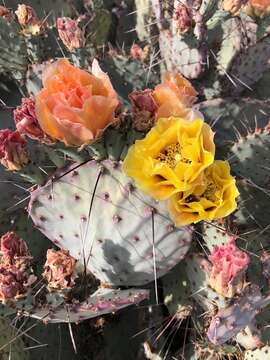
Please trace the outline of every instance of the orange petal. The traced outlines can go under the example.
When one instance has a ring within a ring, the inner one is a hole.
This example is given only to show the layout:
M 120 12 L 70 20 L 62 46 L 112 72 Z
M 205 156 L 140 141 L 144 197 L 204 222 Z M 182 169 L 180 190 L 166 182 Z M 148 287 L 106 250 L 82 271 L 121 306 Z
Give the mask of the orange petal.
M 113 115 L 116 108 L 118 104 L 118 99 L 112 99 L 101 96 L 92 96 L 92 98 L 86 101 L 84 105 L 83 111 L 81 115 L 83 122 L 87 128 L 91 129 L 91 130 L 95 136 L 98 131 L 104 128 L 108 125 L 113 121 Z
M 107 90 L 107 96 L 112 97 L 116 99 L 118 99 L 117 95 L 111 83 L 109 76 L 104 72 L 102 70 L 99 65 L 98 61 L 95 58 L 92 63 L 92 74 L 96 77 L 101 80 Z
M 94 138 L 94 136 L 92 132 L 81 124 L 71 122 L 67 120 L 60 119 L 56 119 L 59 128 L 61 128 L 61 135 L 59 139 L 63 141 L 66 145 L 79 146 L 87 144 L 91 142 Z

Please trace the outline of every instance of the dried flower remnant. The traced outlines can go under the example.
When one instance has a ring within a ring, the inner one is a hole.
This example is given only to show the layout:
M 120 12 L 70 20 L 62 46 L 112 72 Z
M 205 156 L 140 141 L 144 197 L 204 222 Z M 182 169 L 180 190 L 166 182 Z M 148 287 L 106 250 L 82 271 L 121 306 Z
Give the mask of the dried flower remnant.
M 47 254 L 47 258 L 46 262 L 44 266 L 44 270 L 43 277 L 47 280 L 49 288 L 53 290 L 62 290 L 72 288 L 75 284 L 75 277 L 76 279 L 75 270 L 76 260 L 71 256 L 70 256 L 68 251 L 60 250 L 48 249 Z
M 189 31 L 192 27 L 193 23 L 192 9 L 187 4 L 180 2 L 177 6 L 174 13 L 174 19 L 176 23 L 177 31 L 178 29 L 179 33 L 185 33 Z
M 14 111 L 14 119 L 18 132 L 22 135 L 28 136 L 30 138 L 38 141 L 42 143 L 51 144 L 53 143 L 52 139 L 44 133 L 39 124 L 36 116 L 35 109 L 35 100 L 32 96 L 28 98 L 22 98 L 21 105 L 17 107 Z
M 12 261 L 17 257 L 24 257 L 29 255 L 28 249 L 26 244 L 24 240 L 19 237 L 15 232 L 11 231 L 9 231 L 2 236 L 0 240 L 0 250 L 2 254 L 5 258 L 9 259 Z
M 18 131 L 12 131 L 8 129 L 3 129 L 5 130 L 0 130 L 0 163 L 9 170 L 12 171 L 17 170 L 21 170 L 29 161 L 28 154 L 26 148 L 26 141 L 21 136 Z
M 73 20 L 67 17 L 57 18 L 57 27 L 59 36 L 62 41 L 69 51 L 73 51 L 75 49 L 81 48 L 85 45 L 85 41 L 84 30 L 81 29 L 78 24 L 78 21 Z
M 129 94 L 129 98 L 132 104 L 133 125 L 136 130 L 145 132 L 151 129 L 155 122 L 155 114 L 158 108 L 158 107 L 153 97 L 153 90 L 149 89 L 139 90 L 133 92 Z

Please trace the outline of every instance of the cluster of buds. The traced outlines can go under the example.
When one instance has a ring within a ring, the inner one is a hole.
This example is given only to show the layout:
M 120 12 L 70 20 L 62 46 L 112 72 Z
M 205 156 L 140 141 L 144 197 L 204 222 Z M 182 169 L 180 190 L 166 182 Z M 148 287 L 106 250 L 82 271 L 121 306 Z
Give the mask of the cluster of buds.
M 2 236 L 0 240 L 0 250 L 1 254 L 0 263 L 0 301 L 4 303 L 8 301 L 13 301 L 21 297 L 25 297 L 32 284 L 36 281 L 36 277 L 33 273 L 30 265 L 31 261 L 31 258 L 25 241 L 18 236 L 13 232 L 8 232 Z
M 47 135 L 43 131 L 40 126 L 37 119 L 35 109 L 35 101 L 33 97 L 23 98 L 22 99 L 21 105 L 17 107 L 14 111 L 14 119 L 18 132 L 22 135 L 28 136 L 30 138 L 46 144 L 52 144 L 53 142 L 51 138 Z
M 46 262 L 44 266 L 44 271 L 43 276 L 46 280 L 48 282 L 48 286 L 49 290 L 62 290 L 71 289 L 75 284 L 75 280 L 76 276 L 75 272 L 76 260 L 70 256 L 68 251 L 60 250 L 48 249 Z
M 210 272 L 209 285 L 218 293 L 223 296 L 228 298 L 232 298 L 235 294 L 239 294 L 245 285 L 245 273 L 249 264 L 250 260 L 248 254 L 242 251 L 237 248 L 235 242 L 236 238 L 234 236 L 227 244 L 220 246 L 215 246 L 209 258 L 210 262 L 212 263 L 212 267 Z
M 10 171 L 14 171 L 21 170 L 29 161 L 28 154 L 26 148 L 26 142 L 23 138 L 18 131 L 12 131 L 8 129 L 3 129 L 5 130 L 0 130 L 0 163 Z
M 57 27 L 59 36 L 62 41 L 69 51 L 73 51 L 75 49 L 82 48 L 85 44 L 85 40 L 84 30 L 79 27 L 78 22 L 67 17 L 57 18 Z

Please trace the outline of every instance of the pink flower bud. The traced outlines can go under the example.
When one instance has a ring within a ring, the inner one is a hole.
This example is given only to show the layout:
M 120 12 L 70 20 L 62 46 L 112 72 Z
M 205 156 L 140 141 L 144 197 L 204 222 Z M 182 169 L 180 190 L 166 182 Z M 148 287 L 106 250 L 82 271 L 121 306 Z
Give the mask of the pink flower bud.
M 29 161 L 26 149 L 26 142 L 21 136 L 18 131 L 14 132 L 8 129 L 0 130 L 0 163 L 4 166 L 10 171 L 19 170 L 25 166 Z
M 85 40 L 84 31 L 78 26 L 78 22 L 67 17 L 57 18 L 57 27 L 59 36 L 62 41 L 69 51 L 73 51 L 74 49 L 81 48 L 85 45 Z
M 14 120 L 18 131 L 21 135 L 25 135 L 34 140 L 37 140 L 43 143 L 52 144 L 53 140 L 49 136 L 44 133 L 39 124 L 36 116 L 35 109 L 35 101 L 33 97 L 27 98 L 22 98 L 22 101 L 21 105 L 17 107 L 14 111 Z
M 10 259 L 12 262 L 15 257 L 24 257 L 29 255 L 27 246 L 24 240 L 20 238 L 17 234 L 12 231 L 6 233 L 1 237 L 0 242 L 0 250 L 4 257 Z
M 74 271 L 75 273 L 75 268 L 76 260 L 70 256 L 68 251 L 60 250 L 48 249 L 47 254 L 47 258 L 46 262 L 44 266 L 44 271 L 43 276 L 48 282 L 48 287 L 52 289 L 61 290 L 70 288 L 76 285 L 74 281 L 76 277 Z
M 248 254 L 238 249 L 235 244 L 235 238 L 232 238 L 228 243 L 222 246 L 215 246 L 209 258 L 209 259 L 212 264 L 212 268 L 210 274 L 209 285 L 218 293 L 226 297 L 231 298 L 237 293 L 241 291 L 245 283 L 245 272 L 249 264 L 250 260 Z

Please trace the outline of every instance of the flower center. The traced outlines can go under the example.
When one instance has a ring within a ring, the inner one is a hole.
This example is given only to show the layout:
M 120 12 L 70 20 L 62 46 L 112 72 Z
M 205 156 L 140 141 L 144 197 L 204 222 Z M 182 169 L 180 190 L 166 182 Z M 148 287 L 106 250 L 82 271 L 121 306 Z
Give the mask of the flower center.
M 190 163 L 190 160 L 183 158 L 181 154 L 181 146 L 179 143 L 175 143 L 168 146 L 161 152 L 159 154 L 157 158 L 157 160 L 167 164 L 170 168 L 175 168 L 178 162 L 182 161 L 183 162 Z
M 217 186 L 211 181 L 209 181 L 207 185 L 207 187 L 205 191 L 202 195 L 201 197 L 203 197 L 210 201 L 215 202 L 216 200 L 216 198 L 215 193 L 217 189 Z

